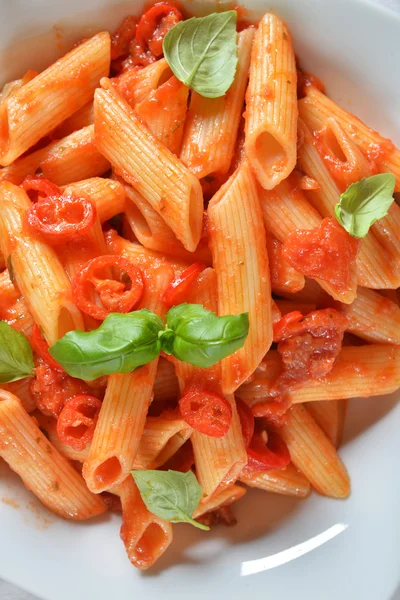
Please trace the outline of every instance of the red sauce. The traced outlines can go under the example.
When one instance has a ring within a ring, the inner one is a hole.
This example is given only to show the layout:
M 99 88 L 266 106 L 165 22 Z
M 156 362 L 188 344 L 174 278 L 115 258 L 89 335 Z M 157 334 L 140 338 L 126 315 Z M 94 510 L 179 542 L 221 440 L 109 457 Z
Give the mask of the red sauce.
M 347 233 L 335 219 L 325 217 L 318 228 L 307 230 L 295 230 L 286 238 L 283 249 L 283 253 L 287 261 L 298 271 L 308 277 L 321 279 L 330 283 L 342 291 L 351 290 L 351 277 L 361 242 Z
M 300 99 L 306 96 L 307 92 L 307 88 L 314 87 L 323 93 L 325 93 L 325 86 L 321 80 L 316 76 L 309 73 L 299 68 L 297 70 L 297 82 L 298 98 Z

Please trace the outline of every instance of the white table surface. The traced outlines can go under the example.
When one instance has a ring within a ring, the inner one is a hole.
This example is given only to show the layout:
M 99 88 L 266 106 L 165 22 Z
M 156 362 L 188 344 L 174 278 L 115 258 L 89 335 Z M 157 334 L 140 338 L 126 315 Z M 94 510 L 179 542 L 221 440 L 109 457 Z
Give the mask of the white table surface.
M 40 600 L 37 596 L 33 596 L 33 595 L 19 588 L 0 579 L 0 600 Z M 400 0 L 369 0 L 386 7 L 396 12 L 400 13 Z M 400 585 L 392 599 L 393 600 L 400 600 Z M 245 1 L 242 3 L 245 4 Z M 56 598 L 53 600 L 57 600 Z

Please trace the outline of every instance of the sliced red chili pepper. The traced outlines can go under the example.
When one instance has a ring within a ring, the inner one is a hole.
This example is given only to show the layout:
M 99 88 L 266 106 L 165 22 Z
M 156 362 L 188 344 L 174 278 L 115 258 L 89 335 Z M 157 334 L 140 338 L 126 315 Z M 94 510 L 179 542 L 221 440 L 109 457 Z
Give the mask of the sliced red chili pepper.
M 242 431 L 243 437 L 245 443 L 245 447 L 248 448 L 250 444 L 253 437 L 254 431 L 254 417 L 252 411 L 248 405 L 240 399 L 236 399 L 236 405 L 241 424 Z
M 225 398 L 196 386 L 190 386 L 185 392 L 179 401 L 179 406 L 182 417 L 187 423 L 197 431 L 212 437 L 223 437 L 228 432 L 232 416 L 232 408 Z
M 87 199 L 75 197 L 68 197 L 62 196 L 50 196 L 40 199 L 27 210 L 27 217 L 29 225 L 41 234 L 49 241 L 53 243 L 62 243 L 85 235 L 92 227 L 95 221 L 96 213 L 94 205 Z
M 268 432 L 268 440 L 266 443 L 263 432 L 256 432 L 253 437 L 251 444 L 247 451 L 248 457 L 248 462 L 245 468 L 249 474 L 274 469 L 284 469 L 290 462 L 290 455 L 286 445 L 278 434 L 274 432 Z
M 273 325 L 274 341 L 276 341 L 284 338 L 289 325 L 293 323 L 297 323 L 303 318 L 303 314 L 299 311 L 293 311 L 285 315 Z
M 61 195 L 61 189 L 57 185 L 46 179 L 35 176 L 31 176 L 27 175 L 21 184 L 21 186 L 28 194 L 32 200 L 37 198 L 33 198 L 28 192 L 38 192 L 38 197 L 56 196 Z
M 57 423 L 57 432 L 59 437 L 62 442 L 69 445 L 77 451 L 83 450 L 92 439 L 102 403 L 97 397 L 88 395 L 80 395 L 73 398 L 66 403 L 59 416 Z
M 286 413 L 292 403 L 290 399 L 283 397 L 278 397 L 274 400 L 260 402 L 253 405 L 251 410 L 254 417 L 262 417 L 270 424 L 276 426 L 283 426 L 286 421 Z
M 201 271 L 202 271 L 207 267 L 201 262 L 199 261 L 194 263 L 186 269 L 170 283 L 160 298 L 164 304 L 169 307 L 183 303 L 189 290 Z
M 87 262 L 76 274 L 71 283 L 72 294 L 76 305 L 85 313 L 99 320 L 104 320 L 112 312 L 126 313 L 132 310 L 142 297 L 144 285 L 141 271 L 125 258 L 117 255 L 106 255 L 97 257 Z M 116 268 L 120 271 L 119 280 L 115 278 L 111 279 L 107 271 L 112 268 Z M 101 304 L 96 303 L 96 294 L 99 295 L 97 299 Z
M 135 64 L 147 65 L 163 55 L 163 40 L 168 31 L 182 19 L 182 15 L 177 8 L 167 3 L 158 3 L 143 14 L 137 26 L 134 42 L 133 41 L 131 51 Z
M 64 372 L 63 368 L 59 364 L 50 354 L 48 350 L 49 346 L 46 341 L 43 337 L 40 328 L 37 324 L 33 324 L 31 342 L 33 348 L 37 355 L 51 368 L 55 370 L 60 372 Z

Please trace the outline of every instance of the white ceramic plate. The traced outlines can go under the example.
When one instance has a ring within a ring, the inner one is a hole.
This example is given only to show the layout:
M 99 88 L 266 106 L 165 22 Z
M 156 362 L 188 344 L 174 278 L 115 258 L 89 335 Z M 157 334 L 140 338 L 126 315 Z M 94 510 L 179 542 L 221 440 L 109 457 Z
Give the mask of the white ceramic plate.
M 119 520 L 116 516 L 86 524 L 62 522 L 43 509 L 4 466 L 0 466 L 0 567 L 0 576 L 48 600 L 126 600 L 143 596 L 150 600 L 185 598 L 195 600 L 251 597 L 310 600 L 390 600 L 400 580 L 400 528 L 398 460 L 400 453 L 400 407 L 393 396 L 351 402 L 345 442 L 341 452 L 352 478 L 352 495 L 347 501 L 333 501 L 314 494 L 307 502 L 251 491 L 236 507 L 239 525 L 229 529 L 221 527 L 206 535 L 186 525 L 175 525 L 173 546 L 155 569 L 143 574 L 131 567 L 118 536 Z M 296 52 L 305 68 L 321 77 L 332 96 L 396 142 L 400 144 L 400 113 L 398 106 L 400 95 L 400 20 L 366 2 L 349 0 L 248 0 L 247 4 L 260 14 L 271 8 L 286 20 L 294 36 Z M 50 0 L 0 0 L 0 83 L 23 73 L 27 68 L 41 68 L 81 37 L 102 28 L 113 29 L 125 15 L 142 8 L 142 2 L 114 2 L 110 0 L 70 0 L 66 2 Z M 213 11 L 216 1 L 187 1 L 189 7 Z

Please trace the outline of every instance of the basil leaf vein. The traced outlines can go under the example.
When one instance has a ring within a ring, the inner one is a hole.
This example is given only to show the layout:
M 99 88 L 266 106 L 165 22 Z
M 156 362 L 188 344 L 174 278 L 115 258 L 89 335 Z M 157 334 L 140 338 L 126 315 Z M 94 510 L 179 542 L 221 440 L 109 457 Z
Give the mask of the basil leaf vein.
M 232 10 L 219 13 L 214 13 L 202 18 L 193 18 L 177 23 L 166 35 L 163 42 L 164 55 L 171 69 L 176 77 L 185 84 L 204 97 L 214 98 L 224 95 L 231 85 L 234 79 L 237 63 L 236 25 L 237 15 L 236 11 Z
M 7 383 L 31 376 L 33 375 L 34 365 L 33 353 L 30 345 L 23 334 L 13 329 L 9 324 L 4 321 L 0 321 L 0 383 Z
M 200 529 L 209 530 L 209 527 L 195 521 L 192 516 L 200 501 L 202 489 L 192 471 L 185 473 L 171 470 L 167 471 L 147 470 L 137 470 L 131 472 L 144 502 L 148 510 L 155 515 L 173 523 L 178 523 L 182 522 L 191 524 Z
M 390 173 L 385 173 L 363 178 L 359 181 L 350 185 L 345 192 L 341 194 L 340 201 L 335 207 L 335 214 L 338 221 L 351 236 L 361 238 L 366 236 L 372 224 L 376 221 L 386 216 L 394 200 L 393 196 L 396 180 L 394 175 Z

